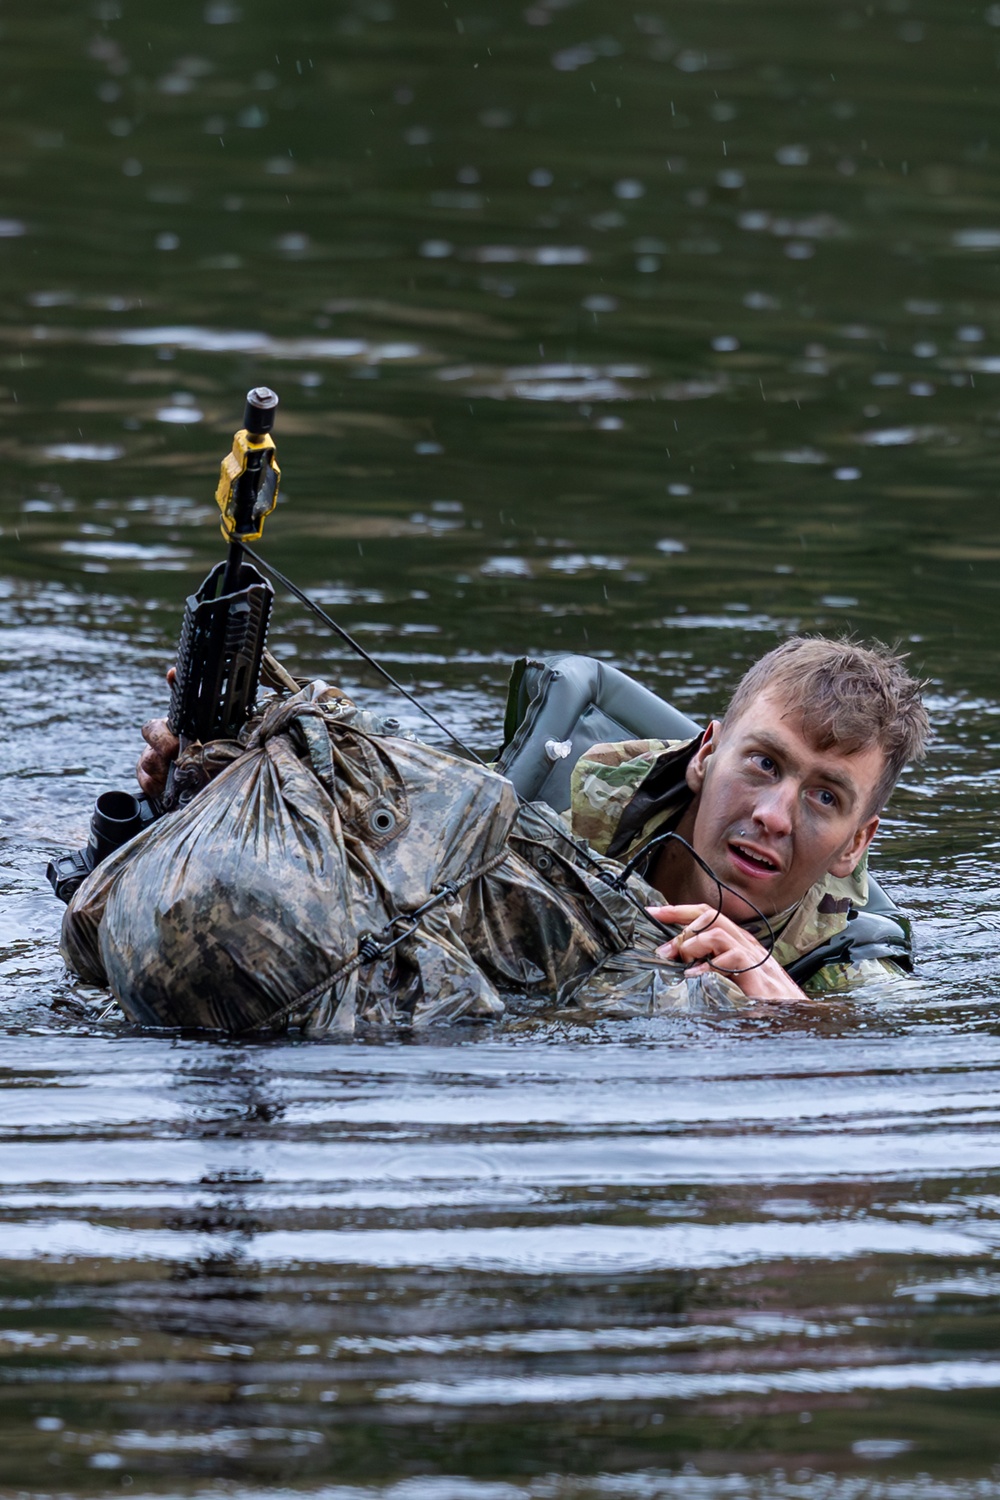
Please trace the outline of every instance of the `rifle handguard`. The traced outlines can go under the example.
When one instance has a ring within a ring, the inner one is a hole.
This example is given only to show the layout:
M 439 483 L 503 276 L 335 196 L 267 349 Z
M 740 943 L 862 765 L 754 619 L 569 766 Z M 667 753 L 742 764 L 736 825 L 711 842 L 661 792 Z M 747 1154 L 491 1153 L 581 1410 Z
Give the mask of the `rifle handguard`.
M 266 638 L 273 595 L 272 586 L 255 567 L 245 562 L 239 568 L 239 590 L 215 598 L 227 565 L 223 562 L 213 569 L 197 592 L 187 597 L 178 648 L 176 674 L 167 723 L 171 732 L 190 742 L 237 737 L 252 710 Z

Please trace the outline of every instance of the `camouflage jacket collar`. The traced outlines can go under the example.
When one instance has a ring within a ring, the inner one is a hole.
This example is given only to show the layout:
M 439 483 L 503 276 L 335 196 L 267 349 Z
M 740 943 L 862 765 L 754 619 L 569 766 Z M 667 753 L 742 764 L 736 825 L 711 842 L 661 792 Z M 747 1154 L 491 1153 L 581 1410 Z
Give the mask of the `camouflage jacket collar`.
M 596 747 L 579 761 L 572 775 L 571 810 L 573 831 L 601 852 L 624 862 L 640 851 L 657 835 L 675 826 L 693 798 L 685 778 L 686 768 L 704 736 L 683 741 L 642 740 Z M 852 907 L 863 907 L 869 898 L 866 858 L 849 877 L 826 876 L 816 882 L 796 906 L 771 921 L 777 938 L 772 952 L 784 968 L 844 930 Z M 751 931 L 765 931 L 762 923 L 747 924 Z

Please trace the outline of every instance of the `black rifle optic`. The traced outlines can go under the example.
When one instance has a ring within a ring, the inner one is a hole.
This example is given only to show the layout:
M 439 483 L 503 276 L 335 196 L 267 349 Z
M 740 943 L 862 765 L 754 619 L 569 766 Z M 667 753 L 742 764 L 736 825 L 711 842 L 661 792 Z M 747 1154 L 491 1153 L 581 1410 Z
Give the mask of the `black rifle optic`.
M 271 434 L 279 397 L 263 385 L 248 392 L 242 428 L 234 434 L 232 448 L 223 461 L 215 498 L 222 514 L 221 530 L 228 544 L 227 558 L 213 568 L 198 590 L 186 599 L 167 723 L 182 745 L 237 736 L 255 703 L 273 596 L 272 584 L 245 559 L 243 545 L 261 538 L 264 521 L 277 504 L 280 471 Z M 58 898 L 67 902 L 96 865 L 176 803 L 172 769 L 163 799 L 118 790 L 105 792 L 97 799 L 87 845 L 50 861 L 46 874 Z

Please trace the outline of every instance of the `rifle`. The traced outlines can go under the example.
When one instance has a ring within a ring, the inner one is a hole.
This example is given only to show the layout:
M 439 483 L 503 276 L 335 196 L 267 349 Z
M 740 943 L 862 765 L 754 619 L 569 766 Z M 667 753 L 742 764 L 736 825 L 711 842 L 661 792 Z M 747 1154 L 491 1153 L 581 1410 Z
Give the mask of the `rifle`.
M 276 506 L 281 475 L 271 434 L 279 397 L 264 386 L 252 388 L 247 395 L 242 428 L 235 433 L 231 450 L 224 458 L 215 498 L 222 514 L 221 531 L 228 545 L 226 559 L 214 567 L 197 591 L 186 599 L 167 723 L 183 749 L 188 743 L 235 737 L 248 719 L 256 699 L 273 595 L 271 583 L 245 559 L 243 544 L 261 538 L 264 521 Z M 67 903 L 88 874 L 107 856 L 183 800 L 176 792 L 172 767 L 163 798 L 118 790 L 106 791 L 97 798 L 86 846 L 51 860 L 46 875 L 57 897 Z

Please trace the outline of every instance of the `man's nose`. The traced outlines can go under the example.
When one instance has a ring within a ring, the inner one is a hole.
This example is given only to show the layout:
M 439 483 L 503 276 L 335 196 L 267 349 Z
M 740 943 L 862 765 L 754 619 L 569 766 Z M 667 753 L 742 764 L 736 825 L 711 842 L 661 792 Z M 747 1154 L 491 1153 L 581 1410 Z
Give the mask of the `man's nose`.
M 796 790 L 791 782 L 783 779 L 761 790 L 754 809 L 754 819 L 771 837 L 778 838 L 790 835 L 793 828 Z

